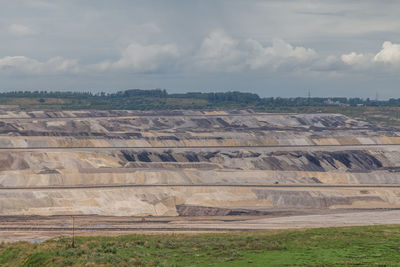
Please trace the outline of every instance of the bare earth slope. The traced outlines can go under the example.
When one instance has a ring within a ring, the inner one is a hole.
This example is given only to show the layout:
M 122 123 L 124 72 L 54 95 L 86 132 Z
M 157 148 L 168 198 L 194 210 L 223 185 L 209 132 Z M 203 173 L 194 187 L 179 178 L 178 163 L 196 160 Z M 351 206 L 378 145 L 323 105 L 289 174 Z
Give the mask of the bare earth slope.
M 46 112 L 0 111 L 0 213 L 4 227 L 9 226 L 5 221 L 7 216 L 56 215 L 146 216 L 231 216 L 263 216 L 297 214 L 318 214 L 400 208 L 400 130 L 393 128 L 383 128 L 336 114 L 262 114 L 249 111 L 179 111 L 157 112 L 122 111 L 76 111 Z

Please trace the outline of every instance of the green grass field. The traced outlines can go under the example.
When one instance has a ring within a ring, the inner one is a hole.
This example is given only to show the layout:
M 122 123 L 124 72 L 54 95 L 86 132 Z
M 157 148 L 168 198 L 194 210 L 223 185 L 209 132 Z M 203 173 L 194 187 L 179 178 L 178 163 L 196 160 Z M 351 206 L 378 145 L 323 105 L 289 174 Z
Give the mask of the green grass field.
M 64 238 L 51 240 L 38 244 L 23 242 L 0 244 L 0 266 L 151 266 L 282 266 L 400 266 L 400 226 L 369 226 L 364 227 L 327 228 L 304 230 L 283 230 L 212 234 L 169 234 L 147 235 L 130 235 L 115 237 L 77 237 L 75 249 L 71 247 L 71 238 Z

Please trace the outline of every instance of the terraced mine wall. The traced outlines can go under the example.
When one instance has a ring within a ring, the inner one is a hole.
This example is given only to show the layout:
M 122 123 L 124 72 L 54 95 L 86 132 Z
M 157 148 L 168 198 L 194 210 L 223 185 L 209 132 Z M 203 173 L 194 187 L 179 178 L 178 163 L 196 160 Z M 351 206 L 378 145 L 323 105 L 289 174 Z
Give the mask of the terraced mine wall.
M 0 215 L 49 215 L 88 214 L 130 216 L 261 215 L 280 211 L 303 210 L 372 209 L 376 208 L 393 209 L 400 208 L 400 132 L 395 128 L 385 128 L 334 114 L 264 114 L 245 111 L 177 111 L 159 112 L 119 111 L 74 111 L 46 112 L 0 111 Z

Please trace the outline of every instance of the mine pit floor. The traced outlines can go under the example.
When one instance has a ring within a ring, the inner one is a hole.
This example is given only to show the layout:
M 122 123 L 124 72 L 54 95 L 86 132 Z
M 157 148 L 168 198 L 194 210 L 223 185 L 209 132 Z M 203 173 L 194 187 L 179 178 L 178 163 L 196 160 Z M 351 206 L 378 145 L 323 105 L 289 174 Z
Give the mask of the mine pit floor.
M 285 210 L 272 212 L 268 215 L 258 216 L 201 216 L 161 217 L 126 217 L 83 215 L 74 215 L 74 227 L 72 223 L 72 215 L 50 216 L 0 216 L 0 242 L 26 241 L 33 242 L 41 242 L 45 240 L 62 236 L 71 236 L 73 230 L 77 236 L 110 235 L 119 235 L 139 233 L 149 234 L 160 233 L 170 234 L 175 233 L 194 233 L 215 232 L 250 231 L 276 229 L 293 229 L 368 225 L 389 224 L 400 224 L 400 209 L 368 209 L 364 210 L 351 209 L 347 210 L 309 210 L 295 211 Z

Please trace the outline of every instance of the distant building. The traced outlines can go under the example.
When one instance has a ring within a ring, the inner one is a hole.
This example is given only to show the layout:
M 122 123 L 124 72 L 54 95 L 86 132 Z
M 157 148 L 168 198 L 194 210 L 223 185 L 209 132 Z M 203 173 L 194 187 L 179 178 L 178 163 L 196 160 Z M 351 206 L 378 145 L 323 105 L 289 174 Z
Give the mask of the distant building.
M 333 101 L 330 99 L 327 100 L 326 101 L 325 99 L 324 104 L 331 105 L 338 105 L 339 106 L 343 104 L 338 101 Z

